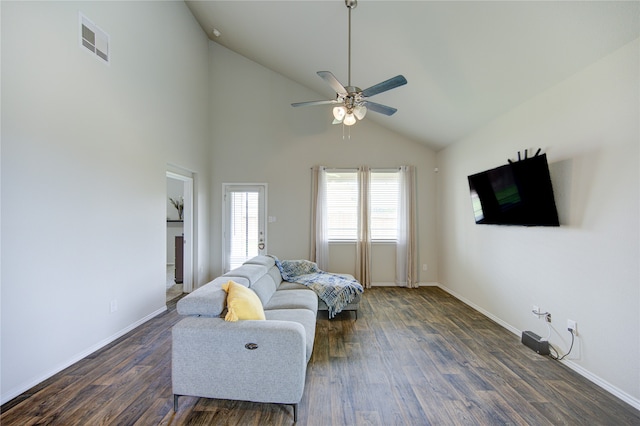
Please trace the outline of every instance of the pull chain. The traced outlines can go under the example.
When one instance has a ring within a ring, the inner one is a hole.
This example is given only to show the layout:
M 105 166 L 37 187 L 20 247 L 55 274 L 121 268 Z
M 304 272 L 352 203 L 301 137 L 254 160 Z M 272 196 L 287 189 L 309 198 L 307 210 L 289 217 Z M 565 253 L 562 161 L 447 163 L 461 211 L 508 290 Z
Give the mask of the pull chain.
M 351 126 L 346 126 L 343 123 L 342 125 L 342 131 L 343 135 L 342 136 L 343 140 L 347 139 L 350 140 L 351 138 L 350 132 Z M 345 139 L 345 127 L 347 128 L 347 136 Z

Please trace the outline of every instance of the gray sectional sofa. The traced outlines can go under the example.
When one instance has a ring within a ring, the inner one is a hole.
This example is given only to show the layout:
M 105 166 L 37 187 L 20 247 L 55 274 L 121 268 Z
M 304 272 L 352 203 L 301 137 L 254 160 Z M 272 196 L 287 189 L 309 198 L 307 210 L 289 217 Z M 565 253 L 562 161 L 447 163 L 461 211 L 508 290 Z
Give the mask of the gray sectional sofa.
M 284 282 L 273 258 L 266 256 L 258 256 L 182 298 L 177 305 L 178 313 L 186 317 L 173 327 L 172 362 L 172 382 L 174 398 L 174 410 L 178 412 L 178 396 L 188 396 L 293 405 L 294 422 L 297 420 L 297 408 L 304 391 L 307 364 L 312 354 L 315 334 L 318 299 L 314 292 L 297 284 Z M 264 309 L 266 320 L 225 321 L 221 315 L 225 309 L 226 292 L 220 286 L 230 280 L 252 289 L 259 297 Z

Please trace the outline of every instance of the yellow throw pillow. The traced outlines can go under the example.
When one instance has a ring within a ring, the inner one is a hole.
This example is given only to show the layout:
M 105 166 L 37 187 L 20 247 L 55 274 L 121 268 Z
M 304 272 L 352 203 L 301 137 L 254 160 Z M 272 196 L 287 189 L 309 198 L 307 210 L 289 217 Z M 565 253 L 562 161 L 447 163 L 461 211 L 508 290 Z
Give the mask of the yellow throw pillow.
M 221 286 L 227 293 L 227 313 L 225 317 L 225 321 L 230 321 L 234 322 L 240 320 L 266 320 L 262 304 L 259 298 L 254 291 L 250 289 L 232 281 L 229 281 Z

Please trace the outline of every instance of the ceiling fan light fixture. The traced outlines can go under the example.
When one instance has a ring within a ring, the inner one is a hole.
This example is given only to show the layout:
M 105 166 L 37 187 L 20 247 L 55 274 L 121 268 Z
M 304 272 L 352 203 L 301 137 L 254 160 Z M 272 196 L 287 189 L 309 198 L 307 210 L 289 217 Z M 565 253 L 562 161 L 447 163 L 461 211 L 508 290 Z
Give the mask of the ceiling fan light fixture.
M 357 120 L 356 119 L 355 115 L 352 113 L 347 113 L 343 121 L 344 125 L 349 126 L 350 126 L 356 123 Z
M 362 105 L 359 105 L 355 107 L 353 112 L 355 116 L 358 120 L 362 120 L 365 116 L 367 112 L 367 108 L 366 107 Z
M 333 114 L 334 118 L 340 122 L 344 119 L 347 113 L 346 108 L 343 106 L 337 106 L 333 108 Z

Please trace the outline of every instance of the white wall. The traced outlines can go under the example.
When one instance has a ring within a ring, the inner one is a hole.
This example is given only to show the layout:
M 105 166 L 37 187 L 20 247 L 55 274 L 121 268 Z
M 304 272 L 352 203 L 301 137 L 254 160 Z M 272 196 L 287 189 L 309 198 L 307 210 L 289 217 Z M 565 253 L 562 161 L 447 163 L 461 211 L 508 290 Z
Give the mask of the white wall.
M 179 165 L 198 173 L 198 222 L 203 233 L 198 240 L 200 268 L 207 272 L 208 244 L 208 158 L 207 90 L 208 80 L 207 39 L 183 2 L 1 2 L 2 34 L 2 267 L 1 309 L 2 403 L 114 339 L 132 327 L 165 310 L 166 172 L 168 163 Z M 78 46 L 78 12 L 82 12 L 111 36 L 111 65 L 105 65 Z M 117 301 L 117 311 L 111 313 L 111 301 Z
M 577 320 L 579 335 L 572 353 L 567 357 L 570 366 L 640 408 L 640 380 L 639 165 L 639 44 L 637 40 L 499 118 L 488 126 L 438 154 L 439 180 L 439 281 L 451 292 L 494 318 L 515 332 L 531 330 L 542 336 L 547 336 L 547 327 L 530 313 L 533 304 L 552 313 L 551 343 L 563 353 L 569 349 L 570 336 L 566 329 L 568 319 Z M 518 151 L 540 147 L 547 153 L 562 227 L 558 228 L 533 228 L 474 225 L 467 181 L 467 175 L 507 163 L 508 158 L 516 159 Z M 514 336 L 514 345 L 521 344 Z
M 268 252 L 282 259 L 309 258 L 311 166 L 320 164 L 332 167 L 356 167 L 364 164 L 373 167 L 393 167 L 405 164 L 417 166 L 419 223 L 419 260 L 431 267 L 426 273 L 421 271 L 420 282 L 436 281 L 435 208 L 435 153 L 424 146 L 388 131 L 367 118 L 351 128 L 351 140 L 342 140 L 343 126 L 331 126 L 331 109 L 322 107 L 294 108 L 289 105 L 293 102 L 317 99 L 320 95 L 215 43 L 210 41 L 212 154 L 212 186 L 214 218 L 212 224 L 212 260 L 215 273 L 221 273 L 222 242 L 221 225 L 222 183 L 268 183 L 268 215 L 276 217 L 277 221 L 268 225 Z M 351 245 L 331 246 L 330 271 L 353 273 L 355 264 L 355 247 Z M 382 262 L 375 262 L 372 282 L 392 282 L 394 277 L 395 257 L 393 250 L 391 256 L 380 256 Z M 373 257 L 389 247 L 373 247 Z

